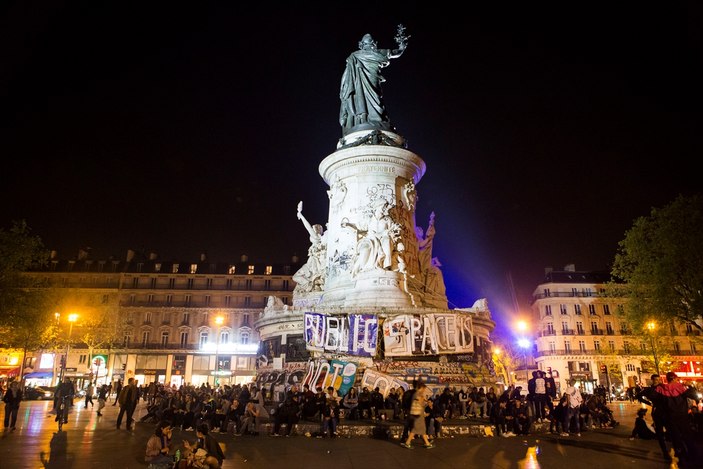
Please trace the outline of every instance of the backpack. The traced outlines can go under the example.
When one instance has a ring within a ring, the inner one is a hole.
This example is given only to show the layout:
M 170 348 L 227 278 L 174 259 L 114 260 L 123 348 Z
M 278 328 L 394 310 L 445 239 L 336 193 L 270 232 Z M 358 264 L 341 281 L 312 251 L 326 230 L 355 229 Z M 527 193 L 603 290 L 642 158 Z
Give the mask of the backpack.
M 416 390 L 412 389 L 407 391 L 403 394 L 402 400 L 402 404 L 401 406 L 403 410 L 407 412 L 410 410 L 415 391 Z

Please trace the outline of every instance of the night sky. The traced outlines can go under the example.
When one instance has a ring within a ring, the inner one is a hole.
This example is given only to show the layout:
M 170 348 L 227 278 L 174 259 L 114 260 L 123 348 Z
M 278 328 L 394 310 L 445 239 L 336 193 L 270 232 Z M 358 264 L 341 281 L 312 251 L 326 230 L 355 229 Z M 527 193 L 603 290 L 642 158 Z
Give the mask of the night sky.
M 287 262 L 294 253 L 306 258 L 308 234 L 295 215 L 300 200 L 311 223 L 326 223 L 328 200 L 317 165 L 334 150 L 339 137 L 339 87 L 345 60 L 365 33 L 371 33 L 382 48 L 394 48 L 395 25 L 403 23 L 411 37 L 406 53 L 384 69 L 384 97 L 391 121 L 429 168 L 418 186 L 417 223 L 425 228 L 431 211 L 436 212 L 435 254 L 442 264 L 451 307 L 468 307 L 485 296 L 500 328 L 509 329 L 517 309 L 527 313 L 531 294 L 549 265 L 557 270 L 572 262 L 578 270 L 608 270 L 619 244 L 635 219 L 703 186 L 698 166 L 703 152 L 703 72 L 702 7 L 671 1 L 649 10 L 640 2 L 492 2 L 493 6 L 431 2 L 422 8 L 398 2 L 326 2 L 345 5 L 319 7 L 307 2 L 257 2 L 257 7 L 190 2 L 187 7 L 163 2 L 71 2 L 74 6 L 15 1 L 0 10 L 0 191 L 0 228 L 22 218 L 58 257 L 75 257 L 79 247 L 91 247 L 93 258 L 124 257 L 128 249 L 157 253 L 164 259 L 196 260 L 202 252 L 214 261 L 229 262 L 246 253 L 253 262 Z

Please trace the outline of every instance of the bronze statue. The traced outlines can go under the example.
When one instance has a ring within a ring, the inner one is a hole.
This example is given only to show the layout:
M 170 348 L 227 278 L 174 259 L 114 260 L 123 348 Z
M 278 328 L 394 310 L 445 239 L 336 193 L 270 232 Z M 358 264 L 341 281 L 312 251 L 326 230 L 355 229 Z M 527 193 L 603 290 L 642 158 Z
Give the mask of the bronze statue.
M 388 117 L 383 103 L 381 85 L 385 80 L 381 73 L 381 69 L 388 66 L 391 59 L 400 57 L 406 48 L 409 37 L 405 35 L 405 29 L 404 25 L 399 25 L 394 39 L 398 45 L 397 49 L 378 49 L 377 44 L 370 34 L 365 34 L 359 44 L 359 50 L 352 53 L 346 60 L 346 67 L 341 81 L 340 96 L 341 103 L 339 120 L 343 130 L 343 135 L 360 130 L 393 130 Z

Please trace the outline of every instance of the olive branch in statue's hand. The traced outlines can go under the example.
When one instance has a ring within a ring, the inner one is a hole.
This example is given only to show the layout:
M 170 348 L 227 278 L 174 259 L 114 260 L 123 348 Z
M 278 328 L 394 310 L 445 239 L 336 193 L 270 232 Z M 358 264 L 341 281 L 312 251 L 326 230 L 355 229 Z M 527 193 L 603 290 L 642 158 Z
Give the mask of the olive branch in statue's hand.
M 406 28 L 400 23 L 397 27 L 396 35 L 394 39 L 400 49 L 404 49 L 407 45 L 408 40 L 411 36 L 405 34 Z

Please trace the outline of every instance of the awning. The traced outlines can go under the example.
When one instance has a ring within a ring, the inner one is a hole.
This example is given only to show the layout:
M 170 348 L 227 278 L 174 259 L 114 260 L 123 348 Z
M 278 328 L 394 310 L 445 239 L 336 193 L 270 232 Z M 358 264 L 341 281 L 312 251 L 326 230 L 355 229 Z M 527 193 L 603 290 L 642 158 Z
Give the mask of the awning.
M 53 372 L 49 371 L 38 371 L 34 372 L 26 373 L 23 377 L 26 379 L 49 379 L 53 378 Z
M 6 377 L 10 378 L 18 376 L 19 374 L 20 369 L 18 365 L 14 366 L 10 366 L 4 365 L 5 366 L 0 366 L 0 377 Z

